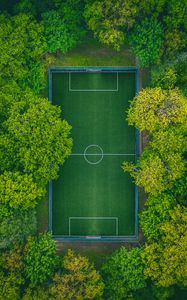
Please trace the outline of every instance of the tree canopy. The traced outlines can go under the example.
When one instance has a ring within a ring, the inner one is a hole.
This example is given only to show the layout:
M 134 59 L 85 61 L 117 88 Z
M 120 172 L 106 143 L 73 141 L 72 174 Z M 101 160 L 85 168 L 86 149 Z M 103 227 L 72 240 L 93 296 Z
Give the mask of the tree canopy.
M 29 75 L 30 67 L 31 63 L 37 62 L 45 51 L 46 45 L 43 36 L 43 29 L 42 25 L 35 20 L 30 14 L 23 13 L 10 17 L 9 15 L 3 14 L 0 15 L 0 25 L 1 29 L 0 34 L 0 48 L 1 52 L 0 59 L 0 70 L 1 78 L 5 80 L 11 80 L 13 79 L 20 83 L 26 79 Z
M 128 121 L 130 125 L 135 125 L 138 129 L 142 130 L 146 130 L 150 132 L 153 132 L 157 130 L 166 128 L 170 125 L 176 124 L 176 125 L 180 124 L 185 123 L 187 111 L 187 103 L 186 98 L 182 95 L 180 91 L 176 89 L 174 90 L 163 90 L 159 87 L 155 88 L 147 88 L 139 92 L 138 96 L 135 97 L 131 103 L 128 112 Z
M 52 284 L 49 289 L 50 293 L 53 298 L 61 300 L 80 299 L 98 299 L 102 296 L 103 292 L 104 285 L 101 276 L 95 269 L 93 265 L 89 262 L 87 258 L 80 255 L 76 255 L 72 250 L 68 250 L 67 254 L 63 260 L 63 270 L 64 270 L 63 274 L 55 273 Z
M 25 262 L 25 272 L 26 276 L 30 281 L 32 286 L 35 286 L 40 284 L 44 282 L 49 278 L 51 277 L 54 271 L 57 264 L 56 249 L 56 245 L 54 240 L 52 240 L 51 235 L 50 233 L 43 233 L 38 236 L 34 237 L 29 237 L 26 244 L 25 249 L 24 264 Z
M 0 202 L 3 203 L 7 203 L 10 207 L 15 208 L 19 208 L 26 209 L 30 207 L 33 208 L 37 205 L 37 200 L 44 196 L 45 190 L 37 186 L 37 184 L 33 182 L 32 175 L 24 174 L 18 173 L 20 172 L 4 172 L 4 173 L 0 175 Z
M 187 251 L 186 253 L 187 245 L 187 209 L 178 205 L 175 209 L 170 212 L 171 219 L 163 223 L 161 227 L 161 240 L 156 243 L 146 244 L 145 249 L 142 255 L 145 263 L 145 268 L 144 270 L 145 276 L 150 278 L 154 281 L 161 286 L 166 287 L 176 284 L 184 286 L 187 286 L 187 275 L 186 271 L 187 259 Z
M 5 248 L 12 247 L 13 243 L 23 241 L 28 235 L 35 234 L 37 229 L 36 213 L 35 210 L 31 209 L 27 210 L 13 209 L 11 211 L 5 206 L 1 204 L 0 205 L 0 248 Z
M 9 108 L 7 118 L 4 124 L 4 133 L 0 137 L 1 155 L 4 159 L 3 170 L 9 169 L 14 170 L 21 170 L 25 173 L 32 174 L 34 181 L 44 185 L 51 179 L 57 178 L 59 166 L 63 164 L 66 157 L 70 154 L 72 145 L 72 140 L 69 136 L 71 127 L 66 121 L 61 119 L 61 108 L 51 105 L 47 99 L 36 96 L 29 90 L 25 92 L 19 92 L 19 98 L 10 107 L 9 105 L 12 101 L 12 95 L 0 98 L 0 101 L 8 101 L 7 107 Z M 5 164 L 7 161 L 7 167 Z
M 137 57 L 138 57 L 140 66 L 143 67 L 159 63 L 162 52 L 163 38 L 163 30 L 161 24 L 153 17 L 149 18 L 145 18 L 141 23 L 137 23 L 134 27 L 129 36 L 129 41 L 132 46 L 134 52 Z
M 103 267 L 103 275 L 105 280 L 106 286 L 106 299 L 117 299 L 119 300 L 132 295 L 133 292 L 146 286 L 145 278 L 143 272 L 143 265 L 141 257 L 142 250 L 139 248 L 134 248 L 129 251 L 124 247 L 114 253 L 105 264 Z
M 44 27 L 44 35 L 47 43 L 47 47 L 49 52 L 54 53 L 59 50 L 63 53 L 65 53 L 76 45 L 83 38 L 85 34 L 85 30 L 83 26 L 82 14 L 81 7 L 81 1 L 77 0 L 69 1 L 69 0 L 64 3 L 60 5 L 58 9 L 54 9 L 47 11 L 42 14 L 42 23 Z

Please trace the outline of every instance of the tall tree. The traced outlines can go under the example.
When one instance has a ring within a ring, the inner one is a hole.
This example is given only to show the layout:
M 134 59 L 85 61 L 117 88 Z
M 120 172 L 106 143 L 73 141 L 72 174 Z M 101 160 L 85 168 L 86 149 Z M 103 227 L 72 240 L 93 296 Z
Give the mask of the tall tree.
M 142 250 L 139 248 L 134 248 L 129 251 L 124 246 L 120 250 L 116 251 L 106 263 L 103 267 L 103 274 L 105 281 L 106 286 L 105 290 L 106 294 L 106 299 L 125 299 L 129 296 L 132 296 L 132 293 L 146 286 L 145 278 L 143 272 L 143 263 L 141 257 Z
M 30 211 L 25 210 L 15 209 L 10 210 L 6 205 L 0 204 L 0 248 L 7 248 L 12 247 L 12 245 L 16 242 L 23 241 L 28 235 L 37 233 L 36 232 L 37 227 L 36 220 L 36 211 L 33 209 L 28 210 Z
M 156 64 L 160 62 L 160 58 L 162 53 L 163 37 L 163 30 L 161 24 L 156 18 L 152 17 L 151 18 L 147 18 L 136 24 L 131 32 L 129 36 L 129 41 L 132 46 L 134 52 L 138 58 L 141 67 L 146 67 L 150 65 Z
M 25 255 L 24 259 L 25 267 L 25 272 L 26 276 L 30 281 L 32 286 L 35 286 L 42 283 L 46 280 L 51 277 L 55 269 L 57 263 L 56 250 L 56 245 L 54 240 L 52 240 L 51 235 L 50 233 L 45 233 L 41 234 L 37 237 L 29 237 L 27 241 L 27 243 L 25 247 Z
M 45 190 L 37 186 L 37 185 L 34 181 L 33 183 L 32 175 L 24 174 L 22 174 L 18 172 L 4 172 L 0 177 L 0 202 L 3 203 L 7 203 L 10 207 L 15 208 L 27 209 L 28 208 L 34 208 L 36 205 L 38 200 L 45 194 Z
M 40 98 L 29 91 L 21 93 L 20 101 L 16 102 L 10 107 L 8 117 L 4 124 L 4 129 L 5 133 L 1 136 L 0 140 L 1 156 L 9 158 L 4 161 L 7 161 L 7 168 L 14 170 L 15 169 L 19 169 L 29 174 L 32 174 L 34 181 L 45 185 L 51 179 L 57 178 L 59 167 L 63 164 L 66 157 L 71 153 L 72 141 L 69 137 L 70 130 L 71 128 L 66 121 L 61 119 L 61 111 L 59 107 L 54 106 L 49 103 L 48 99 Z
M 166 190 L 172 188 L 176 180 L 180 178 L 184 174 L 186 166 L 186 162 L 183 157 L 179 153 L 174 156 L 171 152 L 167 157 L 162 157 L 151 148 L 150 147 L 145 149 L 142 155 L 137 164 L 134 164 L 130 162 L 124 162 L 123 167 L 124 171 L 129 172 L 134 179 L 136 184 L 141 187 L 144 187 L 145 191 L 153 195 L 157 195 Z
M 60 5 L 58 9 L 54 9 L 46 11 L 42 15 L 42 22 L 44 26 L 44 33 L 47 43 L 47 47 L 49 52 L 54 53 L 59 50 L 64 53 L 71 49 L 83 38 L 85 34 L 85 30 L 83 26 L 82 9 L 82 5 L 80 0 L 67 0 Z
M 76 255 L 72 250 L 68 250 L 67 254 L 63 260 L 63 274 L 56 273 L 53 279 L 53 283 L 51 285 L 49 289 L 52 298 L 61 300 L 95 299 L 99 299 L 102 297 L 104 285 L 102 279 L 100 275 L 86 257 L 82 257 L 81 255 Z
M 173 196 L 168 193 L 163 193 L 157 196 L 153 196 L 149 195 L 147 201 L 146 201 L 144 210 L 141 212 L 140 217 L 140 224 L 144 234 L 147 240 L 159 241 L 161 237 L 161 227 L 165 221 L 170 219 L 170 213 L 173 209 L 177 202 Z
M 23 85 L 27 83 L 27 77 L 29 77 L 29 73 L 32 68 L 32 64 L 37 62 L 41 60 L 42 55 L 45 51 L 46 47 L 45 41 L 43 37 L 43 26 L 36 21 L 30 14 L 26 14 L 22 13 L 11 17 L 5 14 L 0 14 L 0 25 L 1 29 L 0 34 L 0 48 L 1 52 L 0 57 L 0 78 L 7 80 L 15 80 Z M 40 77 L 41 83 L 39 88 L 34 86 L 36 81 L 35 77 L 31 78 L 29 84 L 37 93 L 41 88 L 43 83 L 44 77 L 44 69 L 43 73 Z
M 164 129 L 171 125 L 176 124 L 181 124 L 185 123 L 187 112 L 187 103 L 186 98 L 182 95 L 180 91 L 176 89 L 167 91 L 162 89 L 158 87 L 159 88 L 147 88 L 141 91 L 138 96 L 135 97 L 131 103 L 128 113 L 128 121 L 130 125 L 134 125 L 141 130 L 148 130 L 149 132 L 153 132 L 162 129 Z
M 176 284 L 180 286 L 187 286 L 187 272 L 186 268 L 187 264 L 187 209 L 178 205 L 174 210 L 170 212 L 170 220 L 163 223 L 161 227 L 161 233 L 162 233 L 160 241 L 149 244 L 149 243 L 146 244 L 145 249 L 142 255 L 145 263 L 145 267 L 144 272 L 146 277 L 151 279 L 159 285 L 165 287 L 171 286 Z
M 137 0 L 127 0 L 125 1 L 121 0 L 113 1 L 111 0 L 97 1 L 98 0 L 89 2 L 85 7 L 84 15 L 87 22 L 89 28 L 93 31 L 95 36 L 103 43 L 107 45 L 111 46 L 117 50 L 123 45 L 125 38 L 125 30 L 131 29 L 135 22 L 135 18 L 139 11 L 139 6 Z

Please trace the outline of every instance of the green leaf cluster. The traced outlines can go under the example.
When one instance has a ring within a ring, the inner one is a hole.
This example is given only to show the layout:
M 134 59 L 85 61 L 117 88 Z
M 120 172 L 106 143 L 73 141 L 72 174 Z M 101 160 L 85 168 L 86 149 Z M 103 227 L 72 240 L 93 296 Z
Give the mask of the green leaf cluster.
M 137 23 L 134 27 L 129 36 L 129 42 L 132 47 L 135 54 L 138 57 L 139 61 L 141 67 L 145 67 L 151 65 L 159 63 L 162 52 L 163 38 L 163 30 L 161 25 L 159 21 L 153 17 L 149 18 L 145 18 L 141 23 Z
M 20 242 L 24 240 L 28 235 L 37 233 L 36 232 L 37 228 L 36 211 L 33 209 L 25 210 L 15 209 L 10 211 L 10 208 L 0 203 L 0 249 L 9 248 L 11 248 L 15 242 Z
M 147 88 L 139 92 L 138 96 L 135 97 L 132 101 L 130 107 L 128 111 L 128 121 L 130 125 L 135 125 L 140 131 L 146 130 L 151 133 L 158 130 L 166 128 L 171 125 L 176 125 L 185 124 L 186 120 L 187 110 L 187 103 L 186 98 L 182 95 L 180 91 L 176 89 L 172 90 L 163 90 L 159 87 L 154 88 Z
M 103 43 L 107 45 L 111 46 L 118 51 L 123 44 L 125 39 L 125 34 L 124 29 L 126 30 L 131 29 L 135 22 L 135 17 L 137 16 L 139 9 L 137 0 L 128 0 L 124 1 L 120 0 L 116 1 L 108 0 L 102 1 L 95 1 L 88 3 L 85 7 L 84 15 L 89 29 L 93 31 L 95 36 Z
M 152 280 L 157 282 L 157 284 L 161 286 L 166 287 L 177 284 L 180 286 L 187 286 L 187 273 L 186 269 L 187 261 L 187 251 L 186 253 L 187 245 L 187 209 L 178 205 L 175 209 L 170 212 L 170 220 L 163 223 L 160 229 L 162 234 L 161 237 L 161 241 L 158 243 L 155 242 L 146 244 L 144 251 L 142 255 L 145 265 L 144 273 L 147 278 L 151 278 Z
M 87 258 L 80 255 L 76 255 L 72 250 L 68 250 L 67 254 L 63 260 L 63 274 L 57 273 L 53 276 L 53 281 L 49 288 L 50 293 L 53 299 L 67 300 L 76 299 L 76 300 L 83 299 L 99 299 L 102 297 L 104 286 L 101 276 L 96 270 L 93 265 Z
M 142 248 L 135 248 L 128 250 L 124 247 L 122 247 L 111 256 L 102 268 L 103 272 L 103 276 L 106 284 L 105 295 L 106 299 L 114 299 L 118 300 L 127 298 L 132 295 L 134 291 L 144 288 L 146 286 L 145 277 L 143 272 L 144 268 L 141 256 L 142 252 Z
M 163 193 L 162 194 L 155 196 L 153 196 L 149 195 L 147 200 L 145 204 L 145 209 L 141 212 L 140 217 L 140 224 L 143 231 L 144 235 L 148 241 L 159 241 L 162 235 L 161 231 L 161 227 L 164 222 L 168 220 L 170 220 L 170 213 L 174 208 L 177 202 L 175 198 L 171 194 Z
M 33 183 L 32 175 L 24 174 L 22 174 L 18 172 L 7 172 L 5 171 L 4 173 L 0 175 L 0 202 L 3 203 L 7 204 L 12 208 L 19 208 L 23 209 L 34 208 L 36 205 L 38 200 L 45 194 L 45 190 L 37 186 L 37 185 L 34 181 Z
M 29 237 L 26 244 L 25 249 L 24 263 L 25 265 L 25 273 L 30 282 L 33 287 L 40 284 L 44 282 L 49 278 L 51 277 L 57 265 L 56 249 L 56 245 L 54 240 L 52 240 L 51 235 L 50 233 L 43 233 L 45 234 L 41 234 L 37 237 Z
M 0 53 L 1 51 L 0 60 L 0 77 L 4 80 L 14 80 L 18 82 L 27 82 L 27 78 L 30 76 L 29 74 L 33 67 L 33 64 L 36 65 L 45 51 L 46 45 L 43 36 L 43 26 L 39 23 L 29 14 L 22 13 L 14 16 L 10 16 L 5 14 L 0 14 Z M 40 76 L 37 80 L 39 85 L 39 90 L 41 89 L 44 78 L 44 71 L 42 75 L 40 70 Z M 36 77 L 30 77 L 30 83 L 32 87 L 37 91 L 36 84 Z M 41 84 L 39 81 L 40 78 Z
M 57 52 L 59 50 L 64 53 L 71 49 L 83 38 L 85 34 L 85 30 L 83 26 L 83 22 L 81 12 L 81 0 L 69 0 L 64 3 L 57 9 L 53 9 L 45 12 L 42 15 L 42 23 L 44 27 L 44 34 L 47 44 L 47 48 L 48 52 L 53 53 Z

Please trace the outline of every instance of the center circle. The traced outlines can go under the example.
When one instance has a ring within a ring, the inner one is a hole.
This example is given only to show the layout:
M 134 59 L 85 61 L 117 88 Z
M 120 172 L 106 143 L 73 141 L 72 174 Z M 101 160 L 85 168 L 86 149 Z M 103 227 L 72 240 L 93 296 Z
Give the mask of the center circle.
M 87 146 L 84 151 L 84 158 L 87 163 L 95 165 L 95 164 L 99 164 L 102 161 L 103 157 L 103 152 L 102 148 L 98 145 L 94 144 Z

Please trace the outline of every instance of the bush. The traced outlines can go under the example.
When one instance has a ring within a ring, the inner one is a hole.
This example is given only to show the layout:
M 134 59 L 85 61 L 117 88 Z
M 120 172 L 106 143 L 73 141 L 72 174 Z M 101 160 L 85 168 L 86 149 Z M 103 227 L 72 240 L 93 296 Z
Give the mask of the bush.
M 67 300 L 76 299 L 74 300 L 85 299 L 101 299 L 103 292 L 104 285 L 102 279 L 100 275 L 86 257 L 82 257 L 81 255 L 76 255 L 73 251 L 69 250 L 67 254 L 63 260 L 63 274 L 56 273 L 53 279 L 53 283 L 51 285 L 49 289 L 51 295 L 53 299 Z
M 125 299 L 138 289 L 142 289 L 146 286 L 145 279 L 143 272 L 143 265 L 141 257 L 142 249 L 138 248 L 134 248 L 129 251 L 124 247 L 114 253 L 105 264 L 103 267 L 103 274 L 106 286 L 105 293 L 106 299 Z
M 37 200 L 41 199 L 44 194 L 45 194 L 45 190 L 37 186 L 37 184 L 33 182 L 32 175 L 22 174 L 18 172 L 4 172 L 0 177 L 0 202 L 3 203 L 7 204 L 12 208 L 18 208 L 22 209 L 33 208 L 37 205 Z
M 54 271 L 57 264 L 56 249 L 56 245 L 54 240 L 52 240 L 51 235 L 50 233 L 43 233 L 45 234 L 41 234 L 37 237 L 29 237 L 27 243 L 25 247 L 25 255 L 24 259 L 25 267 L 25 272 L 26 276 L 30 281 L 32 286 L 35 286 L 40 284 L 44 282 L 51 277 Z
M 153 17 L 149 19 L 148 18 L 144 19 L 140 24 L 137 23 L 134 27 L 134 28 L 129 35 L 129 42 L 132 47 L 134 52 L 138 58 L 141 67 L 146 67 L 154 64 L 159 63 L 161 55 L 163 42 L 163 32 L 161 24 Z
M 16 242 L 14 241 L 19 242 L 24 240 L 28 235 L 37 233 L 36 232 L 37 227 L 36 218 L 36 212 L 33 208 L 28 211 L 15 209 L 10 211 L 6 206 L 0 204 L 0 214 L 1 212 L 0 219 L 0 248 L 10 248 Z
M 44 26 L 44 34 L 46 39 L 49 52 L 54 53 L 59 50 L 64 53 L 71 49 L 84 37 L 85 33 L 82 23 L 81 6 L 81 2 L 78 0 L 68 0 L 60 6 L 58 10 L 49 10 L 42 14 L 42 22 Z
M 163 89 L 173 89 L 176 85 L 177 80 L 177 76 L 176 71 L 174 67 L 169 65 L 162 65 L 158 67 L 151 70 L 151 82 L 153 87 L 160 87 Z
M 147 200 L 145 205 L 146 205 L 145 209 L 141 212 L 140 217 L 140 221 L 141 227 L 145 236 L 147 240 L 153 240 L 158 241 L 161 237 L 160 226 L 166 221 L 170 219 L 170 212 L 174 207 L 176 205 L 176 201 L 174 197 L 168 194 L 162 194 L 160 195 L 155 197 L 153 196 L 149 196 Z

